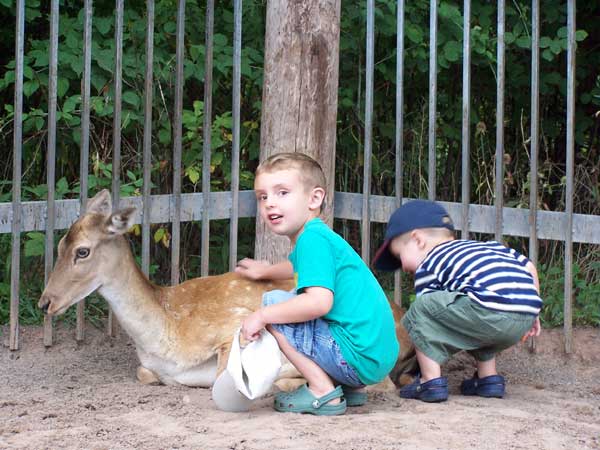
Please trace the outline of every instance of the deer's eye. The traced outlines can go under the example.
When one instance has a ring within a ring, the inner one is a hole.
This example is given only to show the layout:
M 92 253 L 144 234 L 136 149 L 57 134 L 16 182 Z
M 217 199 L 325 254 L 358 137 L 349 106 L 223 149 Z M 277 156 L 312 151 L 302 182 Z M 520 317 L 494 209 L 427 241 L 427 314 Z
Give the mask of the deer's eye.
M 81 247 L 76 250 L 76 255 L 78 259 L 83 259 L 88 257 L 90 253 L 90 249 L 85 247 Z

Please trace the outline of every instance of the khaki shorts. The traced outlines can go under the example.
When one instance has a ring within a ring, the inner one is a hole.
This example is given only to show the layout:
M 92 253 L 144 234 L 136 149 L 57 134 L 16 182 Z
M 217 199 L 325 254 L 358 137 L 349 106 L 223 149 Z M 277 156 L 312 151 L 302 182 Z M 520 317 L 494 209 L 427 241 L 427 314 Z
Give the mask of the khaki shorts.
M 464 294 L 446 291 L 436 291 L 419 296 L 402 319 L 402 323 L 408 332 L 416 348 L 441 365 L 454 354 L 464 349 L 479 361 L 487 361 L 495 357 L 497 353 L 516 344 L 527 331 L 532 327 L 535 316 L 523 313 L 495 311 L 481 306 Z

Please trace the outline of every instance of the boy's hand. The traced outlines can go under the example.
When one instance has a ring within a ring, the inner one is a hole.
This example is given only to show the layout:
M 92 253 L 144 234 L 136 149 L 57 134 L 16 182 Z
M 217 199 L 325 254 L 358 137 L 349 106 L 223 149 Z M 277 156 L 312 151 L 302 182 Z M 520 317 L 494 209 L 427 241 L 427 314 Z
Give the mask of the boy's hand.
M 245 318 L 242 323 L 241 329 L 242 335 L 246 340 L 252 341 L 257 340 L 260 336 L 260 330 L 265 327 L 266 324 L 264 320 L 262 315 L 262 311 L 259 309 Z
M 521 338 L 521 342 L 525 342 L 529 337 L 536 337 L 540 335 L 541 331 L 541 325 L 540 321 L 539 316 L 537 316 L 530 330 Z
M 244 258 L 238 262 L 236 268 L 233 270 L 237 273 L 247 278 L 254 280 L 258 280 L 263 279 L 268 268 L 272 265 L 266 261 L 258 261 L 251 258 Z

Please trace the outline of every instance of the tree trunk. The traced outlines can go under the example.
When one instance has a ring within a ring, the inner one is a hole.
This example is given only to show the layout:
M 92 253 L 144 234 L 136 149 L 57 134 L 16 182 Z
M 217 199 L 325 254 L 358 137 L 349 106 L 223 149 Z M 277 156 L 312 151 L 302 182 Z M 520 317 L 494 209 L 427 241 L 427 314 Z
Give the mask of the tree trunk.
M 336 125 L 338 87 L 340 0 L 279 0 L 268 2 L 265 41 L 265 57 L 261 125 L 261 161 L 273 154 L 283 152 L 300 152 L 311 156 L 321 164 L 328 182 L 326 197 L 326 207 L 322 214 L 322 219 L 331 225 L 333 220 L 333 207 Z M 290 252 L 289 240 L 285 237 L 278 236 L 269 231 L 261 219 L 257 216 L 255 258 L 274 262 L 284 260 Z

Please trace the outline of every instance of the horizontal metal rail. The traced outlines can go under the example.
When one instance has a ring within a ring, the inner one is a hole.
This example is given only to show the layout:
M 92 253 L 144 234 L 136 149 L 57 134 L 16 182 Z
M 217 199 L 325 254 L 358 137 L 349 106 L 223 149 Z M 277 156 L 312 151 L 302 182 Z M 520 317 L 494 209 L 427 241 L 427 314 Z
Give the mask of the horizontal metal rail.
M 564 241 L 567 234 L 566 224 L 568 214 L 564 212 L 538 211 L 538 239 Z M 572 238 L 574 243 L 600 244 L 600 216 L 580 214 L 573 214 Z M 529 209 L 503 207 L 503 235 L 507 236 L 528 237 L 530 232 Z M 361 221 L 363 196 L 359 193 L 336 192 L 334 199 L 334 218 Z M 46 201 L 30 201 L 21 203 L 21 232 L 36 231 L 44 231 L 46 226 Z M 469 232 L 495 234 L 495 206 L 469 204 Z M 396 197 L 371 195 L 369 204 L 370 222 L 385 223 L 398 204 Z M 172 195 L 151 195 L 150 223 L 167 223 L 171 221 L 175 213 L 173 208 Z M 56 217 L 55 230 L 66 229 L 76 220 L 79 214 L 79 200 L 55 200 Z M 203 210 L 203 193 L 181 194 L 181 222 L 201 221 Z M 232 192 L 210 192 L 209 220 L 229 219 L 232 206 Z M 256 201 L 253 191 L 239 191 L 239 218 L 256 217 Z M 0 233 L 10 233 L 12 220 L 12 203 L 0 203 Z M 440 201 L 447 209 L 452 217 L 457 229 L 462 229 L 462 203 L 446 202 Z M 123 197 L 120 201 L 120 207 L 135 206 L 140 211 L 135 223 L 141 223 L 142 215 L 142 197 Z M 403 202 L 409 202 L 412 198 L 404 197 Z

